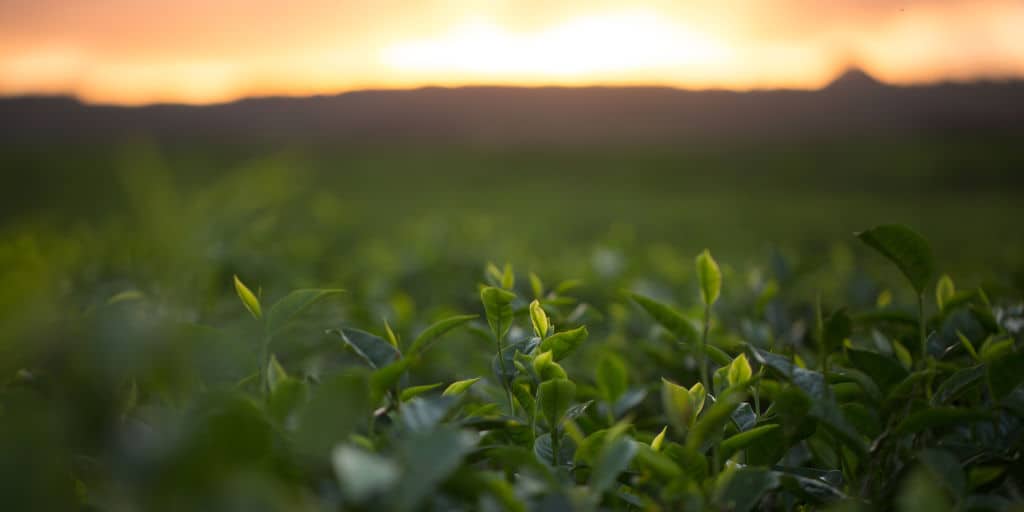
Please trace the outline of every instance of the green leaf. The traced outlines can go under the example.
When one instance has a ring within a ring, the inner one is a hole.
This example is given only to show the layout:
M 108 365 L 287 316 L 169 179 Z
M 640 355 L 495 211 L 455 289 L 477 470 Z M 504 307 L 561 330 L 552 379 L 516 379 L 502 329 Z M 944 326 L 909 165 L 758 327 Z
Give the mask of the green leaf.
M 976 361 L 982 361 L 979 355 L 975 349 L 972 343 L 959 329 L 956 333 L 958 340 L 968 354 Z
M 545 381 L 555 379 L 564 379 L 569 378 L 562 367 L 553 361 L 553 355 L 551 351 L 547 351 L 539 354 L 533 359 L 532 365 L 534 370 L 541 381 Z
M 542 340 L 539 346 L 539 350 L 544 351 L 551 351 L 555 361 L 560 360 L 567 356 L 587 339 L 589 333 L 585 325 L 572 330 L 560 332 Z
M 967 492 L 967 477 L 962 468 L 961 462 L 951 453 L 947 451 L 933 448 L 924 450 L 917 456 L 922 465 L 941 481 L 952 496 L 961 500 Z
M 909 375 L 905 368 L 896 360 L 878 353 L 864 350 L 852 349 L 847 349 L 847 355 L 852 365 L 871 377 L 883 394 L 888 392 L 894 386 L 905 379 Z
M 413 386 L 406 388 L 400 393 L 400 402 L 406 402 L 412 398 L 436 389 L 444 384 L 439 382 L 425 385 Z
M 899 493 L 896 498 L 897 510 L 916 512 L 922 511 L 931 512 L 950 512 L 954 510 L 953 505 L 947 495 L 943 491 L 941 484 L 929 470 L 923 467 L 919 467 L 911 471 L 908 476 L 903 479 Z
M 272 354 L 267 368 L 267 382 L 269 390 L 273 392 L 279 382 L 288 377 L 287 373 L 280 364 L 275 355 Z
M 346 344 L 351 349 L 372 368 L 376 369 L 386 367 L 398 359 L 400 355 L 396 348 L 387 341 L 373 334 L 358 329 L 338 329 L 330 331 L 338 334 Z
M 554 453 L 552 443 L 551 433 L 546 433 L 537 437 L 534 442 L 533 451 L 537 459 L 549 466 L 555 466 Z M 574 460 L 578 451 L 571 437 L 563 435 L 560 439 L 558 453 L 558 465 L 565 465 Z
M 675 443 L 668 443 L 663 452 L 681 468 L 685 474 L 695 481 L 701 481 L 705 479 L 709 471 L 708 464 L 708 459 L 704 454 L 686 446 Z
M 394 332 L 391 327 L 388 321 L 384 318 L 384 324 L 387 340 L 396 350 L 400 350 L 400 345 L 398 336 Z
M 236 292 L 244 306 L 252 315 L 257 320 L 262 318 L 262 312 L 259 300 L 253 292 L 235 275 L 234 278 L 234 285 Z
M 635 443 L 637 450 L 635 457 L 636 462 L 639 468 L 651 471 L 665 480 L 672 480 L 683 476 L 683 470 L 679 466 L 671 457 L 652 448 L 639 443 Z
M 833 352 L 839 350 L 843 345 L 843 341 L 849 337 L 852 331 L 852 324 L 849 316 L 844 309 L 840 309 L 831 314 L 824 323 L 823 328 L 823 341 L 825 348 L 828 352 Z
M 534 300 L 530 303 L 529 312 L 535 335 L 542 338 L 546 336 L 549 329 L 549 320 L 547 315 L 541 306 L 539 300 Z
M 953 281 L 949 275 L 943 274 L 939 279 L 936 285 L 936 301 L 939 311 L 943 311 L 946 303 L 955 296 L 955 286 Z
M 267 406 L 269 414 L 278 421 L 286 423 L 293 413 L 298 410 L 306 402 L 309 397 L 309 390 L 308 386 L 305 382 L 289 377 L 278 380 L 268 398 L 268 402 Z
M 408 354 L 413 355 L 420 354 L 426 351 L 434 341 L 446 333 L 472 320 L 476 319 L 479 315 L 460 315 L 443 319 L 433 324 L 423 331 L 413 342 L 407 351 Z
M 428 432 L 438 428 L 444 418 L 458 401 L 456 397 L 442 395 L 437 397 L 415 397 L 403 404 L 400 410 L 400 423 L 406 431 L 416 433 Z
M 294 438 L 296 446 L 301 453 L 316 457 L 328 457 L 333 447 L 347 438 L 349 434 L 359 426 L 368 423 L 374 405 L 367 390 L 369 386 L 368 377 L 365 371 L 352 371 L 335 375 L 316 386 L 310 399 L 298 413 L 298 423 Z
M 484 306 L 487 320 L 490 327 L 496 339 L 503 339 L 511 327 L 514 313 L 511 303 L 516 298 L 514 293 L 494 287 L 485 287 L 480 292 L 481 300 Z
M 1013 353 L 1007 356 L 995 360 L 988 366 L 988 374 L 989 380 L 993 394 L 998 399 L 1004 398 L 1016 389 L 1024 380 L 1024 351 Z
M 948 407 L 931 407 L 913 412 L 893 429 L 893 434 L 898 436 L 910 434 L 933 428 L 939 428 L 989 420 L 992 418 L 992 414 L 985 411 Z
M 786 358 L 749 346 L 752 355 L 756 360 L 770 369 L 780 377 L 792 383 L 804 393 L 810 400 L 810 406 L 808 413 L 827 427 L 841 439 L 860 454 L 867 454 L 868 447 L 857 431 L 844 416 L 825 378 L 821 373 L 797 367 Z
M 474 449 L 477 443 L 477 436 L 468 432 L 441 425 L 436 429 L 404 438 L 397 443 L 397 454 L 403 471 L 394 496 L 396 510 L 403 511 L 416 509 L 431 492 L 459 468 L 464 457 Z M 391 507 L 381 507 L 386 510 Z
M 650 446 L 652 450 L 656 452 L 660 452 L 664 441 L 665 436 L 667 432 L 667 426 L 665 426 L 653 439 Z
M 979 356 L 981 360 L 988 363 L 992 363 L 1001 359 L 1013 353 L 1015 342 L 1012 338 L 1003 339 L 989 338 L 982 346 L 979 352 Z
M 302 289 L 293 291 L 272 305 L 267 315 L 267 330 L 271 335 L 275 334 L 285 327 L 294 317 L 313 304 L 325 297 L 343 292 L 339 289 Z
M 605 445 L 601 452 L 590 476 L 589 485 L 596 494 L 601 494 L 610 488 L 615 482 L 618 475 L 628 468 L 638 450 L 635 442 L 627 437 L 618 437 Z
M 719 297 L 721 288 L 722 280 L 721 272 L 717 263 L 712 257 L 709 250 L 706 249 L 696 257 L 696 270 L 700 287 L 703 303 L 708 306 L 713 305 Z
M 777 474 L 766 469 L 745 467 L 747 468 L 729 469 L 720 475 L 716 484 L 714 495 L 714 500 L 722 510 L 728 510 L 732 512 L 748 512 L 754 509 L 760 501 L 762 496 L 779 485 L 779 478 Z
M 502 274 L 501 283 L 502 288 L 509 290 L 513 290 L 515 281 L 515 276 L 511 264 L 507 263 L 504 266 Z
M 685 434 L 689 428 L 692 419 L 695 415 L 693 405 L 689 391 L 684 387 L 676 384 L 662 377 L 661 396 L 663 409 L 666 416 L 679 435 Z
M 696 382 L 688 391 L 694 417 L 699 414 L 700 414 L 703 409 L 706 399 L 707 393 L 702 382 Z
M 700 334 L 690 321 L 670 307 L 647 297 L 633 293 L 629 296 L 661 325 L 680 341 L 686 343 L 695 343 L 700 340 Z
M 476 378 L 467 379 L 454 382 L 451 384 L 443 391 L 442 396 L 454 396 L 459 395 L 467 391 L 471 386 L 482 379 L 479 377 L 474 377 Z
M 540 299 L 543 294 L 543 284 L 541 280 L 537 274 L 530 272 L 529 277 L 531 289 L 536 299 Z
M 753 428 L 744 432 L 739 433 L 728 438 L 723 441 L 720 447 L 720 452 L 722 457 L 727 459 L 738 451 L 743 449 L 750 445 L 768 437 L 775 431 L 781 428 L 779 424 L 769 424 Z
M 370 379 L 371 388 L 373 400 L 377 401 L 386 393 L 397 385 L 404 373 L 407 371 L 413 360 L 408 358 L 402 358 L 372 372 Z
M 983 364 L 977 366 L 961 369 L 951 375 L 941 383 L 932 396 L 931 403 L 937 405 L 944 404 L 956 399 L 964 392 L 982 381 L 986 373 L 986 368 Z
M 706 450 L 708 444 L 722 435 L 724 427 L 731 421 L 732 415 L 743 399 L 744 393 L 737 390 L 720 394 L 715 402 L 700 416 L 687 436 L 686 445 L 690 448 L 701 451 Z
M 553 431 L 557 431 L 562 419 L 575 397 L 576 386 L 572 381 L 565 379 L 556 379 L 543 382 L 539 387 L 537 405 Z
M 730 365 L 727 374 L 727 380 L 730 387 L 737 387 L 745 384 L 752 378 L 752 370 L 746 355 L 742 353 L 734 359 Z
M 343 494 L 347 500 L 357 503 L 367 502 L 371 497 L 382 496 L 396 484 L 400 476 L 400 469 L 395 462 L 357 447 L 345 443 L 334 448 L 331 459 L 334 471 Z
M 919 295 L 923 294 L 929 283 L 933 279 L 936 272 L 936 265 L 928 242 L 920 235 L 906 226 L 898 225 L 881 225 L 856 234 L 859 239 L 883 255 L 898 267 Z
M 606 402 L 613 404 L 624 394 L 628 387 L 628 370 L 625 363 L 622 359 L 611 352 L 605 352 L 599 361 L 596 370 L 596 382 L 602 396 Z

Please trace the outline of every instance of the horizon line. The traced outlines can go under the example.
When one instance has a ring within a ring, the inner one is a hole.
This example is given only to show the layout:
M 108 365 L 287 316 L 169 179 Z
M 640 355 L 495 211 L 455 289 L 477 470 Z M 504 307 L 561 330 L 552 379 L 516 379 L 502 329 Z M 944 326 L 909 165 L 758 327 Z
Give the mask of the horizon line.
M 862 68 L 854 66 L 845 69 L 819 87 L 751 87 L 747 88 L 727 87 L 688 87 L 684 85 L 653 82 L 621 83 L 600 82 L 571 84 L 553 82 L 549 84 L 529 84 L 470 82 L 458 84 L 427 83 L 413 86 L 368 85 L 337 89 L 331 92 L 247 94 L 243 93 L 230 99 L 207 101 L 146 101 L 140 102 L 92 101 L 72 91 L 50 92 L 0 93 L 0 101 L 66 99 L 87 107 L 138 108 L 169 106 L 192 107 L 198 108 L 229 105 L 249 101 L 284 99 L 295 100 L 338 97 L 352 94 L 374 92 L 413 92 L 429 90 L 507 89 L 524 90 L 564 89 L 569 90 L 604 89 L 658 89 L 682 92 L 723 92 L 741 94 L 764 92 L 822 92 L 836 84 L 845 77 L 854 74 L 860 74 L 878 86 L 892 88 L 920 88 L 955 85 L 1004 85 L 1024 82 L 1024 75 L 984 75 L 966 79 L 953 77 L 909 82 L 887 82 L 879 79 Z

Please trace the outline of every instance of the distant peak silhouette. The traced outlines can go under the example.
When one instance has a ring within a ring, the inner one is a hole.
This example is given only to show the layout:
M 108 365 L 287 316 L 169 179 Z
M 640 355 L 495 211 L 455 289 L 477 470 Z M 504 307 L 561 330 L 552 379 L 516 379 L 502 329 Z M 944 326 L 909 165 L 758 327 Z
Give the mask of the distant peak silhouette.
M 853 67 L 844 71 L 825 87 L 826 90 L 835 91 L 857 91 L 877 88 L 883 86 L 884 84 L 860 68 Z

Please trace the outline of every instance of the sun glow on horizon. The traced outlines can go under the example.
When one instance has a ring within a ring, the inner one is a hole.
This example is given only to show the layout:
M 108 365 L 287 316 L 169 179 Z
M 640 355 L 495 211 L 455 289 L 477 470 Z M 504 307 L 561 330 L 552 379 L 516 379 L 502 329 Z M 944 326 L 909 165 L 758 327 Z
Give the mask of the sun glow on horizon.
M 334 93 L 355 89 L 477 85 L 657 85 L 690 88 L 815 88 L 824 85 L 846 67 L 856 64 L 885 82 L 902 83 L 1024 76 L 1024 39 L 1019 36 L 1024 19 L 1024 3 L 1017 0 L 903 0 L 906 8 L 883 2 L 840 0 L 826 3 L 803 0 L 629 0 L 495 0 L 484 2 L 473 0 L 376 0 L 371 6 L 361 0 L 297 0 L 287 5 L 271 0 L 237 0 L 181 4 L 167 0 L 85 0 L 72 4 L 57 0 L 0 4 L 0 95 L 37 94 L 72 94 L 89 102 L 131 104 L 159 102 L 214 103 L 254 95 L 300 95 Z
M 490 20 L 475 20 L 459 25 L 440 38 L 399 42 L 381 50 L 381 61 L 398 72 L 424 73 L 447 73 L 485 78 L 581 78 L 647 72 L 692 66 L 709 66 L 722 61 L 730 51 L 725 44 L 685 27 L 667 21 L 650 11 L 629 11 L 577 17 L 541 31 L 530 33 L 512 33 Z

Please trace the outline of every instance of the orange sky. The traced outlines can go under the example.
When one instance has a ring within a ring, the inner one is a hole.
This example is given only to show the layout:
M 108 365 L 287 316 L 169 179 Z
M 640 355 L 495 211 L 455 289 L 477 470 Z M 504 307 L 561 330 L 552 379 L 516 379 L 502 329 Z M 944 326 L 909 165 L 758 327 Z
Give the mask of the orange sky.
M 209 103 L 250 95 L 331 93 L 355 88 L 477 84 L 656 84 L 698 88 L 819 87 L 850 63 L 859 65 L 883 80 L 900 83 L 985 77 L 1024 76 L 1024 0 L 636 0 L 630 1 L 488 0 L 0 0 L 0 94 L 70 93 L 92 102 L 135 104 L 162 101 Z

